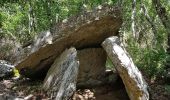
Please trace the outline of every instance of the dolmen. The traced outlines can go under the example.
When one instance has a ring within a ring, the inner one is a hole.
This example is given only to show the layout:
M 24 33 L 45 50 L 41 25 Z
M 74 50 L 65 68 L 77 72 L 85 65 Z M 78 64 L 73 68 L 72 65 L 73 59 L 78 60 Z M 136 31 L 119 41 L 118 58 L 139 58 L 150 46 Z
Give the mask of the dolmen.
M 77 86 L 84 87 L 92 87 L 98 85 L 103 84 L 105 80 L 104 79 L 106 75 L 106 62 L 107 58 L 110 58 L 123 82 L 130 99 L 133 100 L 149 100 L 149 95 L 147 89 L 147 85 L 138 69 L 134 64 L 131 58 L 125 50 L 120 41 L 118 37 L 120 28 L 122 24 L 122 17 L 121 8 L 116 6 L 101 5 L 91 11 L 84 11 L 76 16 L 73 16 L 58 23 L 52 27 L 50 31 L 46 31 L 37 36 L 33 42 L 28 46 L 22 49 L 16 58 L 15 67 L 19 70 L 20 74 L 26 77 L 33 78 L 43 78 L 44 80 L 43 88 L 47 91 L 52 95 L 53 99 L 60 100 L 67 100 L 71 98 L 75 91 Z

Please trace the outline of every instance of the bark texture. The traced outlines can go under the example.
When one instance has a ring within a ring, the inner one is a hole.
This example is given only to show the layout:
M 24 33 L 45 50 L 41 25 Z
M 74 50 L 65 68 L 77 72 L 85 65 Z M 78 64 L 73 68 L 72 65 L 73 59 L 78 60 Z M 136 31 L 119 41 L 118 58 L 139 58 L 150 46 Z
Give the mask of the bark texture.
M 102 6 L 97 8 L 90 12 L 86 12 L 77 16 L 72 17 L 68 19 L 64 20 L 56 25 L 55 26 L 52 30 L 52 40 L 49 45 L 49 43 L 45 43 L 41 45 L 35 49 L 27 50 L 29 51 L 25 54 L 17 55 L 20 56 L 16 63 L 16 68 L 19 69 L 21 74 L 26 76 L 29 77 L 34 77 L 38 76 L 42 77 L 42 72 L 44 73 L 49 69 L 50 65 L 54 62 L 55 58 L 61 54 L 66 48 L 70 48 L 72 46 L 76 48 L 76 49 L 80 49 L 88 47 L 93 47 L 100 46 L 100 45 L 104 39 L 110 36 L 118 34 L 118 30 L 120 27 L 122 23 L 121 10 L 117 7 L 106 6 Z
M 78 72 L 79 66 L 79 61 L 77 61 L 77 52 L 75 48 L 71 48 L 67 50 L 66 50 L 55 60 L 53 64 L 50 68 L 44 81 L 44 83 L 43 88 L 47 91 L 52 95 L 52 99 L 59 100 L 69 100 L 72 96 L 73 94 L 76 90 L 76 85 Z
M 119 38 L 115 36 L 114 36 L 106 39 L 102 44 L 103 47 L 106 51 L 109 57 L 112 61 L 114 65 L 115 65 L 117 70 L 119 74 L 122 79 L 125 86 L 125 87 L 130 99 L 133 100 L 149 100 L 149 95 L 147 89 L 147 85 L 143 78 L 141 73 L 138 69 L 134 64 L 132 60 L 125 50 L 121 45 Z

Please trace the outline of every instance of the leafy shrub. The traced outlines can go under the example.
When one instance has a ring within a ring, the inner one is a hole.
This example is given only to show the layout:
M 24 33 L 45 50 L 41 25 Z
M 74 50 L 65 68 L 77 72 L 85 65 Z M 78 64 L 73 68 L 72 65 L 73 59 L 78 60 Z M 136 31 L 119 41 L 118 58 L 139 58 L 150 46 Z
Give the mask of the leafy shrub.
M 150 76 L 150 78 L 156 77 L 160 77 L 164 75 L 165 67 L 166 60 L 168 56 L 166 52 L 166 49 L 161 45 L 162 43 L 158 42 L 160 43 L 153 48 L 151 45 L 146 45 L 146 47 L 142 47 L 141 45 L 136 42 L 132 40 L 129 40 L 127 43 L 127 47 L 126 47 L 129 53 L 133 59 L 134 62 L 137 66 L 139 68 Z

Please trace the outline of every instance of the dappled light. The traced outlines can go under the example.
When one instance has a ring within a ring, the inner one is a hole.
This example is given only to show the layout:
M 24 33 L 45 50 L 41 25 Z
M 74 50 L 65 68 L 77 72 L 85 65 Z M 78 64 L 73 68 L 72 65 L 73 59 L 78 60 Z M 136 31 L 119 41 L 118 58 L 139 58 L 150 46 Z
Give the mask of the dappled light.
M 170 0 L 0 0 L 0 100 L 170 100 Z

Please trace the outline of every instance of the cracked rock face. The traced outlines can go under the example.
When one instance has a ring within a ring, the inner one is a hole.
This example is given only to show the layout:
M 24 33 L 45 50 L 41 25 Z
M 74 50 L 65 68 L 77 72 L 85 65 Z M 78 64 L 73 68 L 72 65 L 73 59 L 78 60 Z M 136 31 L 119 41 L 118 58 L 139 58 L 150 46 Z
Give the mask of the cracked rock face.
M 44 82 L 43 86 L 44 90 L 48 91 L 51 95 L 50 97 L 53 97 L 50 99 L 61 100 L 69 100 L 72 96 L 76 90 L 76 85 L 78 72 L 79 66 L 79 61 L 77 59 L 77 53 L 76 49 L 72 47 L 73 48 L 66 49 L 60 56 L 56 58 L 54 62 L 48 71 L 48 72 L 44 81 Z
M 14 66 L 8 62 L 4 60 L 0 60 L 0 78 L 4 78 L 9 76 L 13 74 L 13 72 Z

